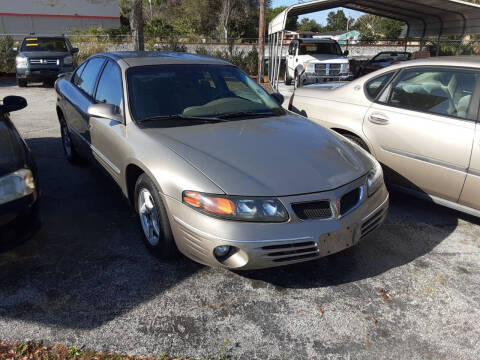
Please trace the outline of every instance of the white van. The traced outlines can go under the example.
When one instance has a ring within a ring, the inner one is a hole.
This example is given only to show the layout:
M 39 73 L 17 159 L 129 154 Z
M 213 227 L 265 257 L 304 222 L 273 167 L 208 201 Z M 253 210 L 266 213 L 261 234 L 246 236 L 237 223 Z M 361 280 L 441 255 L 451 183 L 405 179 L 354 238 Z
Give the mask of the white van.
M 302 85 L 332 81 L 344 81 L 351 80 L 353 76 L 351 72 L 348 57 L 348 49 L 343 53 L 338 43 L 334 39 L 303 38 L 292 40 L 290 44 L 286 63 L 285 84 L 290 86 L 294 79 L 299 81 L 298 85 Z

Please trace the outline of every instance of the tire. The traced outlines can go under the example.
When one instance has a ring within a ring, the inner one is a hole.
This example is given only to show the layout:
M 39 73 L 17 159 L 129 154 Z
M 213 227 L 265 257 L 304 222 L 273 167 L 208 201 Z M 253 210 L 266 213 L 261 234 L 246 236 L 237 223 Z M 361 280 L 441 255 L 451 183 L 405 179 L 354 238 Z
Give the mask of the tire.
M 292 85 L 292 78 L 289 77 L 288 73 L 288 69 L 286 69 L 285 74 L 285 85 L 289 86 Z
M 346 138 L 353 142 L 369 153 L 370 153 L 370 151 L 368 147 L 364 141 L 356 135 L 350 134 L 346 133 L 348 134 L 340 134 L 342 135 Z
M 141 174 L 137 180 L 135 187 L 135 209 L 139 217 L 140 227 L 142 230 L 144 242 L 149 251 L 157 257 L 164 260 L 168 260 L 175 259 L 179 254 L 170 225 L 167 212 L 163 202 L 160 196 L 160 191 L 154 183 L 146 174 Z
M 75 165 L 79 164 L 81 159 L 76 150 L 71 139 L 71 135 L 69 130 L 64 119 L 62 117 L 60 120 L 62 146 L 64 150 L 65 155 L 67 159 L 71 164 Z
M 17 79 L 17 83 L 18 87 L 27 87 L 27 80 L 25 79 Z
M 55 81 L 54 79 L 49 79 L 51 80 L 46 80 L 43 82 L 43 86 L 49 88 L 50 88 L 54 87 Z

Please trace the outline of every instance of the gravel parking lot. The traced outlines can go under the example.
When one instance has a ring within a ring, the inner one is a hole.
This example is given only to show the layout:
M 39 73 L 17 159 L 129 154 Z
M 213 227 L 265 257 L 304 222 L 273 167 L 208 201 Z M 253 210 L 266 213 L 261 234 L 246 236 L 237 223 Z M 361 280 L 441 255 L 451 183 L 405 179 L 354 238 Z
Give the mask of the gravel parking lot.
M 19 247 L 0 253 L 0 339 L 7 341 L 41 340 L 97 350 L 134 354 L 166 354 L 199 358 L 217 358 L 226 355 L 236 359 L 381 359 L 474 359 L 480 352 L 480 220 L 400 194 L 392 193 L 390 214 L 386 224 L 377 232 L 356 247 L 339 254 L 313 262 L 277 269 L 237 273 L 204 267 L 184 258 L 174 263 L 163 263 L 150 256 L 144 247 L 136 218 L 114 183 L 92 165 L 70 166 L 64 158 L 55 111 L 55 93 L 53 89 L 33 85 L 21 90 L 10 80 L 0 80 L 0 98 L 13 94 L 27 97 L 29 108 L 12 114 L 13 120 L 33 151 L 39 166 L 43 195 L 41 206 L 43 227 L 35 237 Z

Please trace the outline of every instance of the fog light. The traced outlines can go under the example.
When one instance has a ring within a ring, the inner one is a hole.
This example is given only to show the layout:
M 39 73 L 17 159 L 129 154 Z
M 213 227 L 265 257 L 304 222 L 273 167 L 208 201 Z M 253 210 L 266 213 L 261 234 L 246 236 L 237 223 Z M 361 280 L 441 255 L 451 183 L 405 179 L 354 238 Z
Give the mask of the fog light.
M 219 246 L 214 249 L 214 255 L 218 258 L 223 258 L 227 256 L 230 251 L 231 247 L 227 245 L 223 246 Z

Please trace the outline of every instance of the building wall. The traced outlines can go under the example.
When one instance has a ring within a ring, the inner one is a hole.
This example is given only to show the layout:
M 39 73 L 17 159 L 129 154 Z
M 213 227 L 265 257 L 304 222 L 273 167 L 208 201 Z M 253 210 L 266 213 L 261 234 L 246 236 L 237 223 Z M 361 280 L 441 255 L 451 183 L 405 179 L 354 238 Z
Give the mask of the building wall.
M 21 35 L 33 32 L 47 34 L 54 34 L 67 33 L 75 29 L 83 29 L 91 27 L 102 27 L 106 28 L 117 27 L 120 25 L 120 16 L 118 0 L 4 0 L 0 0 L 0 33 L 5 34 L 14 34 Z

